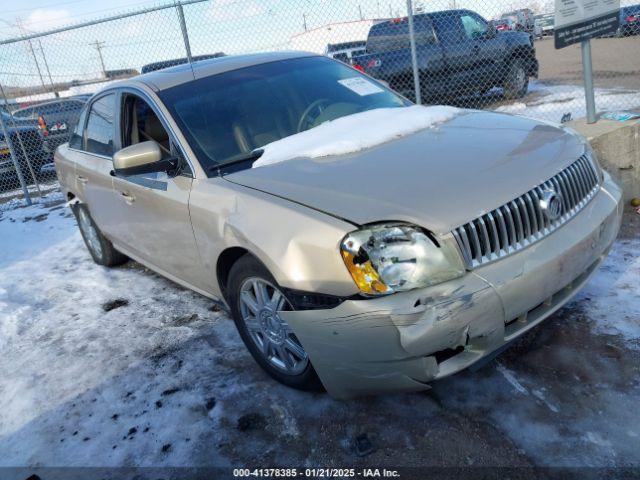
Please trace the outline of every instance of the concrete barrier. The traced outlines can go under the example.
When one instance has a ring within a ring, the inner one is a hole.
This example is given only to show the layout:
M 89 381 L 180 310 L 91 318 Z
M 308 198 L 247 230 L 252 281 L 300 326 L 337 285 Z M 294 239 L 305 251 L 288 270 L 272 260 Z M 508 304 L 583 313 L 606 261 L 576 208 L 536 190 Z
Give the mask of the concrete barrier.
M 618 180 L 622 186 L 626 202 L 634 197 L 640 197 L 640 120 L 636 119 L 623 122 L 601 119 L 593 124 L 587 124 L 585 119 L 578 119 L 565 124 L 586 137 L 597 154 L 602 167 Z

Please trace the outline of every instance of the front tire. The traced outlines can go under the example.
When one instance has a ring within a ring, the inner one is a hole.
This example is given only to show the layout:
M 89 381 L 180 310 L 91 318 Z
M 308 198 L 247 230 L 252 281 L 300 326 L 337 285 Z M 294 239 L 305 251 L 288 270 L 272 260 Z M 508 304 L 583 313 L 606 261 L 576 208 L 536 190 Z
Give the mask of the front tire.
M 235 324 L 244 343 L 256 362 L 273 378 L 283 384 L 296 389 L 317 391 L 322 390 L 322 385 L 303 347 L 287 323 L 281 319 L 278 312 L 294 309 L 268 270 L 252 256 L 246 254 L 234 264 L 229 274 L 228 291 L 229 304 Z
M 523 61 L 519 59 L 514 59 L 511 63 L 505 79 L 503 87 L 504 93 L 504 97 L 507 99 L 516 99 L 524 97 L 528 90 L 529 78 Z
M 76 204 L 72 206 L 72 210 L 77 220 L 78 226 L 86 246 L 95 262 L 100 265 L 110 267 L 119 265 L 128 261 L 128 257 L 116 250 L 111 243 L 102 233 L 92 218 L 86 205 L 84 204 Z

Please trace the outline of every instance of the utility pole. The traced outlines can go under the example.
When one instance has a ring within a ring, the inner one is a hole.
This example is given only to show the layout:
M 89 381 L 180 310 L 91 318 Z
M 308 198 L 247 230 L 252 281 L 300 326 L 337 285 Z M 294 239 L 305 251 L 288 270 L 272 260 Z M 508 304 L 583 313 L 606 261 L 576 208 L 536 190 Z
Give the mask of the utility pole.
M 42 44 L 40 39 L 38 39 L 38 42 L 41 53 L 44 63 L 49 79 L 52 89 L 54 92 L 56 98 L 59 98 L 59 94 L 54 85 L 53 81 L 46 57 L 43 49 Z
M 46 92 L 47 88 L 44 81 L 42 74 L 35 52 L 33 48 L 32 41 L 30 40 L 29 39 L 28 44 L 29 48 L 33 58 L 37 71 L 39 77 L 43 88 L 43 93 Z
M 363 20 L 364 19 L 362 11 L 362 9 L 361 5 L 358 5 L 359 14 L 360 18 L 360 20 Z
M 97 39 L 95 42 L 90 44 L 91 45 L 95 47 L 98 53 L 104 78 L 107 78 L 107 74 L 106 70 L 102 53 L 102 48 L 104 48 L 105 41 L 99 42 Z
M 33 48 L 32 41 L 29 39 L 27 43 L 35 64 L 38 75 L 40 79 L 41 84 L 43 88 L 43 93 L 46 93 L 47 88 L 45 84 L 39 64 Z M 16 25 L 21 32 L 23 36 L 26 36 L 25 30 L 22 26 L 21 20 L 16 20 Z
M 305 33 L 307 30 L 307 28 L 306 15 L 307 14 L 303 13 L 303 26 Z

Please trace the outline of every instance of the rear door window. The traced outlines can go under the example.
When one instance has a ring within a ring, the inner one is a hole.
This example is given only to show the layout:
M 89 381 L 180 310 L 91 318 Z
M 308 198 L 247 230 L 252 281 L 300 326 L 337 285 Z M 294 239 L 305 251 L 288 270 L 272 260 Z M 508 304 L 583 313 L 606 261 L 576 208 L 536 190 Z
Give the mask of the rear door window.
M 371 28 L 367 44 L 367 53 L 379 53 L 410 48 L 409 27 L 408 19 L 406 18 L 396 19 L 378 24 Z M 432 44 L 436 41 L 431 21 L 428 15 L 416 15 L 414 18 L 414 29 L 416 37 L 416 46 L 422 46 Z
M 87 109 L 84 109 L 81 114 L 78 120 L 77 124 L 75 124 L 74 128 L 70 136 L 69 143 L 69 148 L 82 149 L 83 145 L 83 135 L 84 127 L 86 119 Z
M 115 93 L 104 95 L 91 105 L 85 133 L 86 141 L 85 148 L 87 152 L 108 156 L 113 156 L 114 139 Z

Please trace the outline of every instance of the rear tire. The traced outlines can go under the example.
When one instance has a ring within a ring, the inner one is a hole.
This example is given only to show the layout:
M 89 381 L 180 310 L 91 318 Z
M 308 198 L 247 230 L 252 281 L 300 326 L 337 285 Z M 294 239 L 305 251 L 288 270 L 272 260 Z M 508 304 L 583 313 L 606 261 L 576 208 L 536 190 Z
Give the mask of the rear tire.
M 523 60 L 518 59 L 513 59 L 510 65 L 503 85 L 504 95 L 504 99 L 516 99 L 524 97 L 528 91 L 529 79 Z
M 234 321 L 242 340 L 254 359 L 263 370 L 280 383 L 299 390 L 322 391 L 323 387 L 304 349 L 291 329 L 278 315 L 279 311 L 293 309 L 273 277 L 265 267 L 251 255 L 244 255 L 233 265 L 229 274 L 228 289 L 229 304 Z
M 78 203 L 72 206 L 72 210 L 77 220 L 78 226 L 86 246 L 95 262 L 100 265 L 108 267 L 116 266 L 124 263 L 128 261 L 128 257 L 115 249 L 112 244 L 102 233 L 92 218 L 86 205 Z

